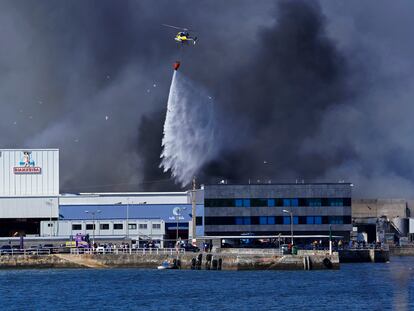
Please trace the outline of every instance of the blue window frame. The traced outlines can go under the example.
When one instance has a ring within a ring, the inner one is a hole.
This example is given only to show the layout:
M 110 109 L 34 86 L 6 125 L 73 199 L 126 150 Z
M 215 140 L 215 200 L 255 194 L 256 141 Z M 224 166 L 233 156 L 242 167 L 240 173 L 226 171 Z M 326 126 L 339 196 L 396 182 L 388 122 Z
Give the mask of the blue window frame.
M 295 199 L 291 199 L 291 206 L 297 207 L 298 205 L 299 207 L 299 201 L 296 197 Z
M 243 224 L 246 225 L 250 225 L 251 223 L 251 218 L 249 217 L 243 217 Z
M 284 216 L 283 219 L 283 224 L 286 224 L 284 225 L 289 224 L 290 224 L 290 216 Z
M 269 225 L 274 225 L 275 223 L 275 217 L 273 216 L 269 216 L 267 221 Z
M 294 216 L 293 219 L 293 224 L 295 225 L 299 224 L 299 217 L 298 216 Z
M 243 199 L 243 206 L 246 207 L 250 207 L 250 199 Z
M 290 199 L 283 199 L 283 206 L 286 207 L 290 207 L 291 201 Z
M 259 219 L 259 224 L 262 225 L 266 225 L 267 223 L 267 217 L 265 216 L 260 216 Z
M 315 222 L 315 217 L 313 216 L 307 216 L 306 219 L 306 224 L 314 224 Z
M 270 207 L 274 207 L 275 205 L 275 199 L 268 199 L 267 202 L 267 206 Z
M 235 199 L 235 206 L 238 207 L 242 207 L 243 205 L 243 200 L 241 199 Z

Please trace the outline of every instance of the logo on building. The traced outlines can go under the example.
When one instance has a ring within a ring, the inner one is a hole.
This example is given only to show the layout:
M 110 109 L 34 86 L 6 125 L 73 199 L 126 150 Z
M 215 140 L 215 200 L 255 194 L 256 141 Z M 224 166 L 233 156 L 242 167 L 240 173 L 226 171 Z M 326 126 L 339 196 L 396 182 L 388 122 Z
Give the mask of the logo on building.
M 31 156 L 31 152 L 27 151 L 23 151 L 23 154 L 18 166 L 14 167 L 14 170 L 13 168 L 15 174 L 40 174 L 41 172 L 41 168 L 35 165 L 35 161 L 33 160 Z

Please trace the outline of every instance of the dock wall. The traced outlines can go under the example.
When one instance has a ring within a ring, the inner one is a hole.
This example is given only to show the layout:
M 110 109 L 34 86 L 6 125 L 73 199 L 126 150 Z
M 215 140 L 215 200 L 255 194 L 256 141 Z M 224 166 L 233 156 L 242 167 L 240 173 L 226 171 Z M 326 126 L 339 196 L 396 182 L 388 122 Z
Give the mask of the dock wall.
M 21 268 L 145 268 L 154 269 L 158 266 L 165 260 L 171 261 L 178 257 L 166 254 L 81 254 L 77 255 L 73 254 L 53 254 L 44 256 L 30 255 L 4 255 L 0 256 L 0 269 Z M 294 270 L 335 269 L 339 269 L 339 258 L 337 253 L 331 256 L 325 256 L 274 255 L 262 254 L 264 255 L 250 254 L 228 254 L 212 253 L 212 260 L 220 261 L 222 270 Z M 199 254 L 197 253 L 185 253 L 178 256 L 182 269 L 190 269 L 194 268 L 194 262 Z M 203 270 L 207 269 L 206 263 L 206 255 L 204 252 L 199 267 Z

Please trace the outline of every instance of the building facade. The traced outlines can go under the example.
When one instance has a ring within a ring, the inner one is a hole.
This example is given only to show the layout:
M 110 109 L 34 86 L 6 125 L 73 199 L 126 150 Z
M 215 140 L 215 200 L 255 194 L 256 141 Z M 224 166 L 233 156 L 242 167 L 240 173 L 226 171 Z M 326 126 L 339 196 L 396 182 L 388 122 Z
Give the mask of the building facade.
M 211 236 L 270 235 L 290 235 L 291 225 L 291 219 L 293 219 L 293 229 L 295 235 L 329 235 L 330 231 L 336 236 L 340 236 L 347 240 L 352 229 L 351 208 L 352 184 L 344 183 L 323 183 L 319 184 L 271 184 L 249 185 L 229 185 L 225 184 L 215 185 L 205 185 L 204 192 L 205 234 Z
M 59 179 L 59 149 L 0 149 L 0 236 L 35 235 L 40 235 L 40 222 L 43 220 L 49 220 L 57 219 L 58 215 Z
M 191 230 L 192 208 L 190 192 L 147 192 L 125 193 L 94 193 L 64 194 L 60 196 L 59 221 L 55 223 L 53 229 L 49 226 L 48 221 L 42 221 L 41 236 L 70 236 L 79 233 L 98 236 L 127 237 L 133 239 L 159 239 L 174 240 L 178 236 L 183 239 L 187 239 Z M 203 223 L 203 210 L 202 192 L 198 190 L 196 204 L 197 227 L 195 232 L 200 236 L 204 234 Z M 95 230 L 92 229 L 95 222 Z

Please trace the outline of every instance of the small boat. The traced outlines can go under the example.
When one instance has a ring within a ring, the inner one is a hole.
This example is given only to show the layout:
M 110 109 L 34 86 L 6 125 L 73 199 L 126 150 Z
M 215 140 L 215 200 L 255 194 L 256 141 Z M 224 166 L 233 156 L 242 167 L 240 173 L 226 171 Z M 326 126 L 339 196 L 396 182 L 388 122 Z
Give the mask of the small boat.
M 167 261 L 163 261 L 163 263 L 159 266 L 156 268 L 159 270 L 169 269 L 173 269 L 175 267 L 172 265 Z

